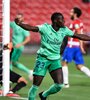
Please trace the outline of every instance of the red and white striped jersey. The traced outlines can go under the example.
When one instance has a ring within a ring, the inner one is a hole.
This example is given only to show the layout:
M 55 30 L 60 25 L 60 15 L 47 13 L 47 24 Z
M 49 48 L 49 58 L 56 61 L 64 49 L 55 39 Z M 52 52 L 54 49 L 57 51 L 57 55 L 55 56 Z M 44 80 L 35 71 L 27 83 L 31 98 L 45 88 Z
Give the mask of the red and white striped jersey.
M 83 23 L 78 19 L 77 19 L 75 20 L 70 24 L 69 28 L 75 33 L 77 33 L 78 29 L 80 32 L 79 34 L 83 34 Z M 79 47 L 80 46 L 79 39 L 75 38 L 70 38 L 69 36 L 68 41 L 68 45 L 66 46 L 71 47 Z

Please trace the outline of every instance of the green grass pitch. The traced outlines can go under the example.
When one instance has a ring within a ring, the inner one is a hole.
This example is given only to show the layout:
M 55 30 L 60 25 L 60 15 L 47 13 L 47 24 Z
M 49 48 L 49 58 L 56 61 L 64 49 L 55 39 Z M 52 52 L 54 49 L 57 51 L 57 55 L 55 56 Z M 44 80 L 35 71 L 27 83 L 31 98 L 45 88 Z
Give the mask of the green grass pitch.
M 49 96 L 47 100 L 90 100 L 90 78 L 85 75 L 79 71 L 77 70 L 76 69 L 74 63 L 70 63 L 72 64 L 69 64 L 69 76 L 70 84 L 70 88 L 67 89 L 63 88 L 62 91 L 59 92 L 53 95 Z M 37 55 L 25 55 L 25 54 L 21 56 L 20 61 L 22 63 L 31 69 L 33 69 L 34 64 L 36 56 Z M 28 75 L 21 71 L 15 68 L 13 69 L 18 73 L 19 73 L 24 76 L 27 80 L 28 81 L 28 85 L 19 91 L 17 93 L 21 95 L 23 97 L 27 98 L 29 89 L 31 87 L 32 83 L 30 80 L 29 82 Z M 47 74 L 42 83 L 40 87 L 39 88 L 36 98 L 36 100 L 40 100 L 39 95 L 38 97 L 38 93 L 49 88 L 49 86 L 53 84 L 53 82 L 49 74 L 47 72 Z M 90 56 L 84 56 L 85 61 L 85 65 L 89 67 L 90 69 Z M 0 97 L 0 100 L 16 100 L 11 98 L 5 97 Z

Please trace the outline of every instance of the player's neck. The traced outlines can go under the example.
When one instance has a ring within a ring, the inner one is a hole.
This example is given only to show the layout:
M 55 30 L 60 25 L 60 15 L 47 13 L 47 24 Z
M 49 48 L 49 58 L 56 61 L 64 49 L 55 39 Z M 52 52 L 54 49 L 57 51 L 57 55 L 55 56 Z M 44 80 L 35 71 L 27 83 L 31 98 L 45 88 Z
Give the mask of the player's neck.
M 74 20 L 77 20 L 78 18 L 79 17 L 74 17 Z
M 52 28 L 56 31 L 58 31 L 60 27 L 59 27 L 56 25 L 52 25 Z

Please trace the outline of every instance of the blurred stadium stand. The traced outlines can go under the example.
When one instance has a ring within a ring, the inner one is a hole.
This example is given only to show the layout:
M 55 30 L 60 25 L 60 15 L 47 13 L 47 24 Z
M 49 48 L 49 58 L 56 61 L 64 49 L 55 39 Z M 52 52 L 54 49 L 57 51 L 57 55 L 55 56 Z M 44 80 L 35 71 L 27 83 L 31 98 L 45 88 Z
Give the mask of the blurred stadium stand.
M 11 16 L 11 20 L 13 20 L 17 12 L 22 12 L 24 14 L 25 18 L 25 20 L 26 22 L 31 24 L 32 25 L 36 25 L 43 24 L 45 22 L 51 23 L 50 21 L 50 17 L 53 12 L 59 12 L 63 13 L 66 21 L 66 23 L 67 27 L 70 23 L 70 20 L 69 13 L 72 8 L 76 6 L 82 9 L 83 13 L 82 17 L 81 15 L 81 21 L 82 19 L 85 27 L 84 30 L 85 33 L 90 33 L 90 20 L 89 22 L 90 18 L 90 3 L 85 3 L 81 0 L 11 0 L 10 4 L 11 6 L 10 5 L 11 13 L 10 11 Z M 30 44 L 39 44 L 40 42 L 40 37 L 39 33 L 35 33 L 31 32 L 31 39 Z

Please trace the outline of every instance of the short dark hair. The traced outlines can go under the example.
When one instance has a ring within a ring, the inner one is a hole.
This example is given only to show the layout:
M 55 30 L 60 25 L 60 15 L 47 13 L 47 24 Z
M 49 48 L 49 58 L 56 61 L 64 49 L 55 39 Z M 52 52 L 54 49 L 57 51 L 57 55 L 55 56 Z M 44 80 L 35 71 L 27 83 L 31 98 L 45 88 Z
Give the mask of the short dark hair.
M 51 20 L 52 22 L 56 19 L 57 19 L 58 16 L 62 16 L 63 20 L 64 18 L 63 14 L 58 12 L 54 12 L 51 16 Z
M 80 8 L 76 7 L 73 8 L 75 15 L 76 13 L 78 18 L 79 17 L 82 15 L 82 12 Z

